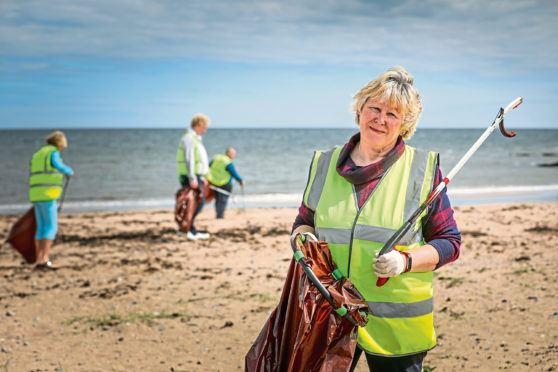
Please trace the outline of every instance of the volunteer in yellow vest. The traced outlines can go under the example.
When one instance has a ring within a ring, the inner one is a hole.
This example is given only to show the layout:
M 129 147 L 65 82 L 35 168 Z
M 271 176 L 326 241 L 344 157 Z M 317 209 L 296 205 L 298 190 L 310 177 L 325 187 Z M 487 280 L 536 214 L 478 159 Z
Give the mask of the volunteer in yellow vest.
M 30 162 L 29 193 L 29 199 L 33 203 L 37 226 L 37 230 L 35 236 L 36 258 L 36 264 L 38 268 L 55 269 L 58 267 L 52 264 L 49 258 L 49 253 L 56 235 L 58 227 L 57 220 L 57 205 L 56 201 L 61 196 L 62 186 L 64 176 L 69 177 L 74 173 L 70 167 L 63 163 L 61 156 L 63 149 L 67 147 L 67 139 L 63 132 L 59 131 L 55 131 L 49 135 L 46 139 L 47 144 L 35 153 Z
M 422 371 L 422 364 L 427 352 L 436 345 L 433 317 L 434 309 L 432 279 L 432 271 L 458 258 L 461 239 L 446 192 L 442 192 L 416 224 L 414 231 L 403 238 L 398 249 L 379 257 L 376 255 L 383 245 L 403 224 L 442 180 L 436 153 L 416 149 L 405 144 L 404 139 L 409 139 L 413 134 L 422 110 L 419 94 L 413 85 L 413 79 L 404 68 L 394 66 L 367 84 L 354 97 L 353 109 L 360 130 L 344 145 L 328 151 L 316 151 L 311 164 L 307 186 L 293 228 L 293 233 L 313 233 L 319 240 L 328 241 L 334 259 L 343 275 L 349 278 L 367 301 L 371 312 L 367 326 L 358 330 L 358 345 L 351 370 L 355 368 L 362 353 L 365 353 L 370 371 Z M 384 286 L 376 287 L 378 277 L 390 277 Z
M 244 182 L 237 172 L 232 161 L 236 155 L 235 149 L 231 147 L 226 149 L 225 154 L 219 154 L 215 155 L 210 163 L 210 167 L 206 177 L 214 191 L 215 198 L 216 218 L 220 219 L 224 218 L 224 212 L 233 187 L 232 180 L 233 178 L 239 182 L 242 188 L 244 186 Z
M 207 153 L 202 141 L 202 135 L 206 132 L 207 128 L 210 123 L 210 118 L 203 114 L 199 113 L 191 119 L 191 128 L 185 132 L 180 141 L 176 159 L 177 163 L 177 172 L 179 176 L 179 181 L 182 185 L 201 190 L 202 200 L 194 213 L 190 230 L 184 234 L 188 240 L 204 240 L 209 239 L 209 233 L 199 231 L 195 228 L 194 223 L 195 218 L 203 208 L 205 201 L 204 188 L 208 186 L 205 176 L 208 171 L 208 158 Z M 180 231 L 176 232 L 181 235 Z

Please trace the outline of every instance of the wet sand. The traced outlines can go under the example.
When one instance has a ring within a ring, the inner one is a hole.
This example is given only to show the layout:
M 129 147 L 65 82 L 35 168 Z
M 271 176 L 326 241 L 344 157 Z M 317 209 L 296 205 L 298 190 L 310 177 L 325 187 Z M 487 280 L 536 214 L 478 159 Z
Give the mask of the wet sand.
M 14 250 L 4 243 L 0 248 L 0 371 L 238 371 L 244 369 L 244 356 L 277 303 L 291 257 L 288 237 L 297 209 L 269 209 L 227 210 L 226 220 L 214 220 L 214 209 L 205 208 L 197 225 L 213 234 L 209 241 L 189 242 L 175 233 L 176 228 L 171 210 L 61 214 L 59 224 L 59 234 L 51 255 L 52 261 L 62 267 L 57 271 L 39 271 L 26 264 Z M 428 354 L 423 366 L 440 371 L 558 371 L 558 286 L 556 282 L 558 262 L 558 204 L 554 203 L 456 206 L 456 218 L 463 237 L 461 258 L 435 272 L 435 321 L 440 344 Z M 0 230 L 3 241 L 17 216 L 0 215 Z M 363 357 L 356 370 L 367 371 Z

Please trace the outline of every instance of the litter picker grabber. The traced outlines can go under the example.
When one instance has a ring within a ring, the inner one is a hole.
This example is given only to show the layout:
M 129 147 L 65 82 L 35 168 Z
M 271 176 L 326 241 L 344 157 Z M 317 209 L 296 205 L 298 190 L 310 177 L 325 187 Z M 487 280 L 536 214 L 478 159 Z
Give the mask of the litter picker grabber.
M 502 134 L 506 137 L 514 137 L 516 132 L 508 132 L 504 126 L 504 118 L 507 113 L 521 104 L 523 100 L 522 97 L 518 97 L 509 104 L 505 109 L 500 108 L 498 114 L 493 122 L 485 131 L 460 160 L 447 175 L 439 185 L 430 194 L 427 199 L 411 216 L 395 234 L 388 240 L 380 251 L 379 256 L 390 252 L 413 226 L 420 216 L 435 199 L 447 186 L 454 177 L 494 130 L 498 125 Z M 377 282 L 377 286 L 382 286 L 387 282 L 388 278 L 378 278 Z

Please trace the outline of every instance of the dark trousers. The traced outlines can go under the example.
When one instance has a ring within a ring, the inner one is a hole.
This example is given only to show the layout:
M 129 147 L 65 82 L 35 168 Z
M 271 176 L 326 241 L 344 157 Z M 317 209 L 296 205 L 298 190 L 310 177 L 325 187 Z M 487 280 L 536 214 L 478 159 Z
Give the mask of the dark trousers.
M 198 233 L 196 227 L 195 229 L 194 222 L 196 217 L 200 212 L 202 210 L 205 203 L 205 194 L 203 181 L 201 177 L 201 176 L 198 175 L 196 176 L 201 193 L 202 198 L 200 203 L 197 207 L 193 215 L 192 220 L 190 231 L 194 234 Z M 189 181 L 187 177 L 185 176 L 181 176 L 180 175 L 179 180 L 183 187 L 184 186 L 189 186 Z
M 423 360 L 426 355 L 426 351 L 421 353 L 398 357 L 384 357 L 365 353 L 366 358 L 370 372 L 422 372 L 422 366 Z M 360 347 L 357 346 L 350 370 L 350 372 L 353 372 L 363 351 Z
M 229 196 L 214 189 L 215 200 L 216 216 L 218 218 L 224 218 L 224 212 L 226 208 L 228 202 Z M 231 193 L 233 187 L 232 183 L 217 187 L 220 189 L 228 193 Z

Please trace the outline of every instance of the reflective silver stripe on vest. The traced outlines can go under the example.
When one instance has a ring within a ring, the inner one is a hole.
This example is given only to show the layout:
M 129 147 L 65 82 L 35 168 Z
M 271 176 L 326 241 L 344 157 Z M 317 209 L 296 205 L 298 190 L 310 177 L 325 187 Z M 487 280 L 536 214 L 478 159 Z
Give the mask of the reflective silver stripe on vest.
M 407 186 L 404 214 L 404 221 L 407 221 L 411 216 L 421 205 L 421 195 L 422 187 L 427 166 L 428 166 L 429 152 L 421 149 L 415 149 L 409 176 L 409 182 Z M 421 229 L 414 231 L 412 229 L 401 239 L 402 245 L 407 245 L 420 242 L 423 238 Z
M 310 191 L 308 195 L 308 206 L 311 210 L 315 211 L 321 195 L 325 182 L 332 155 L 335 149 L 330 150 L 322 153 L 318 160 L 316 172 Z
M 45 174 L 60 174 L 63 172 L 57 171 L 50 171 L 52 172 L 46 171 L 40 171 L 36 172 L 30 173 L 30 175 Z
M 44 166 L 43 170 L 46 171 L 47 171 L 48 167 L 48 163 L 51 158 L 52 158 L 52 153 L 53 155 L 54 150 L 53 150 L 45 156 Z
M 354 239 L 378 242 L 379 243 L 385 243 L 395 234 L 396 230 L 392 229 L 360 224 L 355 225 Z M 325 228 L 319 227 L 315 229 L 319 239 L 335 244 L 350 244 L 351 229 L 333 228 Z M 412 241 L 408 241 L 409 236 L 405 236 L 399 241 L 399 245 L 404 245 L 406 246 L 414 243 L 418 235 L 422 236 L 422 233 L 417 233 Z
M 31 187 L 29 188 L 38 187 L 57 187 L 61 188 L 62 186 L 59 184 L 34 184 L 29 186 Z
M 357 239 L 383 243 L 387 242 L 396 232 L 396 230 L 386 228 L 367 225 L 357 224 L 355 227 L 355 233 L 354 237 Z M 405 240 L 401 240 L 399 245 L 410 245 Z
M 411 303 L 401 303 L 379 302 L 367 301 L 367 303 L 371 312 L 371 315 L 382 318 L 407 318 L 423 316 L 433 313 L 434 306 L 433 297 L 425 300 Z
M 317 237 L 322 241 L 326 241 L 331 244 L 349 244 L 351 236 L 351 229 L 331 228 L 322 228 L 318 227 L 316 230 Z

